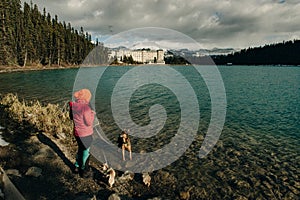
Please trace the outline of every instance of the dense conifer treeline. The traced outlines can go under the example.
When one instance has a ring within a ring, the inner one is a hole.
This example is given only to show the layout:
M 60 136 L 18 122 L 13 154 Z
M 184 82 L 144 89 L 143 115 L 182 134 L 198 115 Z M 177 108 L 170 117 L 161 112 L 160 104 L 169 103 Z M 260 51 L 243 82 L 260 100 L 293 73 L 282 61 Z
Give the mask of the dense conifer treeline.
M 197 57 L 189 55 L 183 57 L 179 55 L 168 52 L 168 54 L 173 56 L 164 57 L 166 64 L 188 64 L 211 65 L 211 64 L 224 65 L 230 64 L 237 65 L 300 65 L 300 40 L 295 40 L 279 43 L 266 45 L 261 47 L 257 47 L 245 49 L 243 49 L 240 51 L 229 54 L 223 55 L 217 55 L 205 56 Z
M 59 22 L 57 16 L 51 17 L 50 13 L 47 13 L 44 7 L 42 14 L 38 9 L 37 5 L 29 5 L 26 1 L 22 7 L 20 0 L 1 0 L 0 3 L 0 56 L 0 65 L 15 65 L 19 66 L 32 65 L 61 65 L 80 64 L 92 49 L 96 46 L 104 44 L 97 43 L 96 45 L 91 42 L 91 35 L 84 31 L 82 27 L 81 27 L 80 31 L 74 29 L 69 22 L 67 25 L 66 22 Z
M 238 52 L 233 53 L 228 55 L 224 55 L 214 56 L 213 59 L 216 64 L 222 65 L 226 64 L 231 63 L 235 65 L 300 65 L 300 40 L 295 40 L 274 44 L 268 45 L 262 46 L 264 47 L 259 47 L 244 49 Z

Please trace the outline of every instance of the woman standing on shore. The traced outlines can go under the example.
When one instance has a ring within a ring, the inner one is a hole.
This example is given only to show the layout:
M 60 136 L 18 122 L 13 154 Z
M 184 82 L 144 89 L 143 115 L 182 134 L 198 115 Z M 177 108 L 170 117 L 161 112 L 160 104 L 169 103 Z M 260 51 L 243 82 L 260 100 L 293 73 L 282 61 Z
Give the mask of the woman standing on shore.
M 95 112 L 91 109 L 90 102 L 92 96 L 90 91 L 87 89 L 82 89 L 74 93 L 75 102 L 69 102 L 70 108 L 70 117 L 74 123 L 74 135 L 76 139 L 78 146 L 78 151 L 76 156 L 76 160 L 74 169 L 74 173 L 79 173 L 81 177 L 88 177 L 89 168 L 88 164 L 89 160 L 89 155 L 90 155 L 89 151 L 93 140 L 92 136 L 93 132 L 93 124 Z

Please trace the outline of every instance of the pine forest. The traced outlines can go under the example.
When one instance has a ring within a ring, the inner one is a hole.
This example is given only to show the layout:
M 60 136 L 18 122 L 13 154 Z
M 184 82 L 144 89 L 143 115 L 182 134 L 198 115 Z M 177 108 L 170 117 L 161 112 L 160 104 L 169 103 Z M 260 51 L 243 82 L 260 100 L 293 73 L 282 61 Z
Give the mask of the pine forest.
M 58 66 L 65 65 L 76 65 L 81 64 L 92 49 L 96 46 L 101 46 L 101 49 L 104 50 L 103 44 L 96 42 L 96 45 L 92 41 L 91 36 L 88 32 L 84 32 L 82 26 L 79 31 L 73 28 L 70 23 L 63 22 L 59 22 L 56 14 L 53 18 L 50 13 L 47 13 L 45 7 L 41 13 L 38 7 L 35 3 L 30 5 L 25 2 L 23 6 L 20 0 L 0 0 L 0 15 L 1 19 L 0 34 L 0 65 L 5 66 L 27 66 L 31 65 L 36 66 L 50 66 L 54 65 Z

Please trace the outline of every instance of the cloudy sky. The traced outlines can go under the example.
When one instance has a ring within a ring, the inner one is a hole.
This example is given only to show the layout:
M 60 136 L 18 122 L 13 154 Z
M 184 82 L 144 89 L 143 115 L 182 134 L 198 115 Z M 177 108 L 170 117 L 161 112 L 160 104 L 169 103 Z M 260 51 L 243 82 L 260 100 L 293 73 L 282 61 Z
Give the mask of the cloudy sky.
M 174 30 L 188 36 L 199 43 L 204 48 L 225 48 L 229 47 L 238 48 L 244 48 L 285 41 L 293 39 L 300 39 L 300 0 L 294 0 L 83 0 L 82 0 L 32 0 L 33 3 L 38 5 L 41 12 L 45 6 L 47 12 L 53 17 L 57 14 L 60 21 L 70 22 L 72 26 L 78 29 L 82 26 L 85 30 L 92 34 L 93 38 L 97 37 L 102 40 L 129 30 L 146 27 L 159 27 Z

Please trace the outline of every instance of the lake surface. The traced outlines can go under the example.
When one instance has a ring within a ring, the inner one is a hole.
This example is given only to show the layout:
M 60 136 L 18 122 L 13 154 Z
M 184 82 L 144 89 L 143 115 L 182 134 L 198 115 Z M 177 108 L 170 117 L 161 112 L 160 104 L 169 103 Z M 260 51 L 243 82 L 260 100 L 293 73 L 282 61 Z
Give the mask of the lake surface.
M 184 79 L 188 81 L 195 93 L 198 102 L 200 114 L 199 128 L 193 142 L 180 158 L 170 165 L 164 168 L 178 181 L 179 188 L 184 189 L 195 186 L 191 191 L 194 198 L 203 197 L 221 199 L 229 199 L 241 197 L 252 199 L 298 199 L 300 192 L 300 67 L 254 66 L 219 66 L 218 68 L 223 79 L 226 92 L 227 104 L 226 119 L 221 136 L 212 151 L 204 158 L 200 159 L 198 154 L 209 125 L 211 114 L 211 102 L 209 92 L 205 82 L 192 66 L 175 66 L 171 68 L 183 75 Z M 161 148 L 169 143 L 176 134 L 181 118 L 182 109 L 178 98 L 170 88 L 155 83 L 144 85 L 133 92 L 130 99 L 129 110 L 130 116 L 134 122 L 140 126 L 146 126 L 150 123 L 149 110 L 153 105 L 159 104 L 166 110 L 167 118 L 162 129 L 157 128 L 158 134 L 149 138 L 132 137 L 133 152 L 139 152 L 144 151 L 151 152 Z M 0 93 L 17 93 L 19 98 L 28 100 L 37 99 L 44 103 L 57 103 L 63 105 L 72 98 L 72 92 L 78 69 L 69 69 L 65 70 L 56 70 L 0 74 Z M 110 67 L 103 73 L 96 90 L 95 107 L 100 125 L 108 138 L 114 143 L 120 130 L 115 120 L 111 105 L 113 90 L 124 75 L 135 67 Z M 123 88 L 124 95 L 131 90 L 130 85 L 126 86 L 126 81 Z M 183 93 L 186 89 L 184 84 L 174 85 Z M 153 110 L 154 114 L 160 115 L 159 109 Z M 149 66 L 153 70 L 157 70 L 159 66 Z M 166 76 L 167 82 L 175 78 Z M 138 77 L 133 77 L 134 81 L 139 82 Z M 93 70 L 97 73 L 95 67 L 86 70 Z

